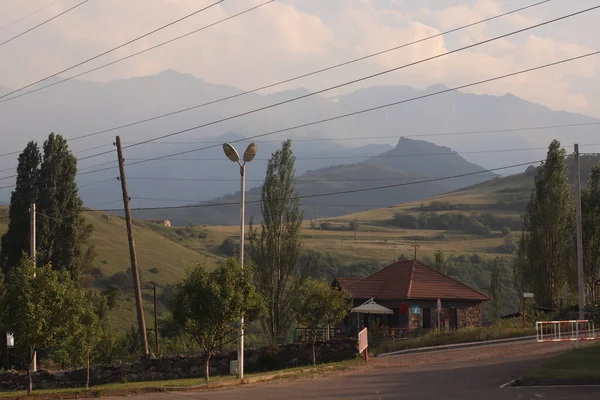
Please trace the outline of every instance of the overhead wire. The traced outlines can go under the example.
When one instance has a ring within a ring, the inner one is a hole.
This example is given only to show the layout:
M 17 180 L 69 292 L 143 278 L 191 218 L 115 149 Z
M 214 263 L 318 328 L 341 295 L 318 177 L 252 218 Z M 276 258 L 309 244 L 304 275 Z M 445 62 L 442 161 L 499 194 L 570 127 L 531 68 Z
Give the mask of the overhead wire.
M 223 2 L 225 0 L 218 0 L 218 1 L 177 19 L 169 23 L 119 45 L 92 57 L 71 66 L 46 77 L 21 87 L 1 96 L 0 95 L 0 100 L 14 94 L 66 72 L 115 51 L 135 42 L 187 19 Z M 79 4 L 80 5 L 90 0 L 86 0 Z
M 43 90 L 91 73 L 134 57 L 171 43 L 212 27 L 262 7 L 276 0 L 269 0 L 265 2 L 212 23 L 192 31 L 169 40 L 129 55 L 99 66 L 74 75 L 23 93 L 7 98 L 0 100 L 0 104 L 15 99 Z M 82 136 L 68 139 L 72 141 L 80 139 L 89 136 Z
M 244 138 L 230 141 L 230 143 L 234 143 L 264 137 L 297 129 L 303 128 L 337 120 L 378 110 L 419 100 L 487 83 L 551 67 L 582 59 L 600 54 L 600 50 L 589 53 L 549 63 L 502 75 L 438 91 L 406 99 L 364 109 L 302 124 Z M 203 147 L 155 157 L 132 163 L 129 166 L 160 160 L 167 158 L 219 147 L 221 145 L 212 145 Z
M 29 13 L 24 16 L 17 19 L 7 24 L 0 27 L 0 31 L 1 31 L 13 25 L 18 23 L 31 16 L 39 12 L 56 3 L 60 1 L 61 0 L 53 0 L 53 1 Z
M 319 124 L 369 112 L 426 98 L 502 79 L 558 65 L 593 56 L 599 54 L 600 52 L 594 52 L 574 57 L 503 75 L 451 88 L 436 92 L 426 94 L 407 99 L 336 116 L 265 133 L 230 141 L 232 143 L 246 141 Z M 457 132 L 439 133 L 410 135 L 419 137 L 439 135 L 448 136 L 453 135 L 483 133 L 513 132 L 523 130 L 529 130 L 548 129 L 562 127 L 577 127 L 595 125 L 600 123 L 589 123 L 554 125 L 532 127 L 489 130 Z M 137 161 L 128 165 L 135 165 L 147 162 L 155 161 L 209 149 L 221 146 L 216 144 L 203 147 L 170 154 Z M 116 169 L 117 165 L 90 171 L 80 172 L 77 175 L 82 175 L 106 171 Z M 110 161 L 104 163 L 80 168 L 80 170 L 87 169 L 109 164 L 116 162 Z M 16 177 L 16 175 L 0 178 L 0 180 L 8 179 Z M 0 187 L 0 189 L 14 187 L 14 185 Z
M 282 101 L 274 103 L 247 111 L 182 130 L 141 141 L 130 145 L 124 146 L 124 149 L 130 148 L 195 130 L 215 125 L 221 123 L 290 103 L 326 92 L 337 89 L 397 71 L 403 69 L 417 65 L 466 50 L 530 30 L 599 9 L 600 5 L 579 11 L 536 24 L 514 31 L 452 50 L 419 60 L 362 77 L 323 89 Z M 87 158 L 96 157 L 104 153 L 98 153 L 98 154 L 86 157 Z
M 13 41 L 18 38 L 19 38 L 36 29 L 50 22 L 71 11 L 75 9 L 88 2 L 90 0 L 83 0 L 83 1 L 75 5 L 56 15 L 22 32 L 0 43 L 0 47 Z
M 266 85 L 253 89 L 200 104 L 163 114 L 95 132 L 75 137 L 68 139 L 71 141 L 89 137 L 125 128 L 163 118 L 185 112 L 232 99 L 288 83 L 335 69 L 384 54 L 455 32 L 515 13 L 549 2 L 551 0 L 545 0 L 522 7 L 497 15 L 465 25 L 423 38 L 357 58 L 297 76 Z M 220 23 L 268 4 L 274 0 L 271 0 L 256 6 L 217 22 Z M 112 64 L 113 62 L 72 77 L 64 80 L 72 79 Z M 163 45 L 169 41 L 142 51 L 144 52 Z M 34 90 L 36 91 L 60 83 L 59 82 Z M 7 101 L 18 97 L 16 96 L 0 102 Z M 133 54 L 129 57 L 136 55 L 143 52 Z M 127 57 L 114 62 L 118 62 L 127 58 Z M 32 93 L 35 91 L 31 91 L 24 94 Z M 172 40 L 176 40 L 182 37 L 179 37 Z M 197 32 L 194 31 L 188 34 Z M 209 27 L 214 24 L 206 26 Z
M 501 167 L 454 175 L 444 177 L 427 179 L 413 182 L 409 182 L 372 187 L 368 188 L 352 189 L 311 195 L 297 196 L 300 200 L 304 199 L 325 197 L 346 194 L 350 194 L 401 187 L 441 181 L 476 175 L 491 172 L 536 164 L 545 160 L 536 160 L 531 162 L 515 164 Z M 190 205 L 142 208 L 132 208 L 131 211 L 165 210 L 170 209 L 199 208 L 222 206 L 239 205 L 239 202 L 224 202 L 218 203 L 207 203 Z M 120 209 L 107 209 L 103 210 L 91 210 L 91 211 L 114 212 L 123 211 Z M 256 201 L 247 201 L 246 204 L 260 203 L 260 199 Z
M 397 139 L 402 137 L 406 138 L 444 136 L 464 135 L 488 133 L 504 133 L 517 132 L 531 130 L 541 130 L 561 128 L 596 126 L 600 125 L 600 122 L 589 122 L 585 123 L 580 123 L 562 124 L 538 126 L 528 126 L 516 128 L 458 131 L 444 132 L 418 133 L 402 133 L 394 135 L 379 136 L 345 137 L 306 138 L 302 137 L 295 138 L 289 137 L 293 142 L 310 142 L 333 141 L 373 140 L 386 139 Z M 194 141 L 173 141 L 169 142 L 162 141 L 148 143 L 154 145 L 174 145 L 197 144 L 222 144 L 224 141 L 208 141 L 196 140 Z M 281 143 L 281 140 L 258 140 L 256 144 L 265 143 Z M 124 144 L 131 144 L 137 142 L 121 142 Z M 243 138 L 240 141 L 252 140 L 249 138 Z

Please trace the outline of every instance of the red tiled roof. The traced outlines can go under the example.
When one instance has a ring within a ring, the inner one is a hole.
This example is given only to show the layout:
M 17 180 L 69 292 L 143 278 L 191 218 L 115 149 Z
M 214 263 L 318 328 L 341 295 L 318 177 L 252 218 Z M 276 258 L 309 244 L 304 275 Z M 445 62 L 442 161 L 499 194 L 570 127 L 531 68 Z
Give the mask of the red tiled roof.
M 334 282 L 344 289 L 348 290 L 354 298 L 363 299 L 374 298 L 380 300 L 407 300 L 412 299 L 424 300 L 429 299 L 483 301 L 489 301 L 489 297 L 471 288 L 456 280 L 430 268 L 423 263 L 411 261 L 404 261 L 394 263 L 367 277 L 358 279 L 346 278 L 337 278 Z

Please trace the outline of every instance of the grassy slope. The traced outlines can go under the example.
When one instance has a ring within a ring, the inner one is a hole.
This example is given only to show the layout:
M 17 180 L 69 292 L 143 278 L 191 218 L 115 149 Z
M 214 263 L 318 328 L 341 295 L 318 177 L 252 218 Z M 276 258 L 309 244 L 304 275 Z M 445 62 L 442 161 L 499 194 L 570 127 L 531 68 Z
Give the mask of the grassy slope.
M 204 263 L 209 267 L 214 265 L 218 257 L 211 254 L 206 250 L 198 251 L 185 247 L 187 240 L 177 240 L 178 234 L 171 241 L 161 234 L 161 227 L 153 228 L 152 224 L 142 223 L 135 226 L 135 237 L 139 268 L 142 282 L 157 281 L 157 292 L 161 294 L 163 286 L 178 282 L 184 277 L 186 268 L 197 263 Z M 98 277 L 93 285 L 100 290 L 107 288 L 108 284 L 107 279 L 114 274 L 130 268 L 129 248 L 124 220 L 118 217 L 111 217 L 109 221 L 99 213 L 85 212 L 86 221 L 94 225 L 95 231 L 91 238 L 90 243 L 95 245 L 98 253 L 95 264 L 102 272 L 102 276 Z M 112 314 L 115 328 L 127 328 L 136 323 L 135 309 L 132 295 L 124 295 L 122 300 Z M 152 290 L 144 290 L 145 306 L 148 325 L 153 312 L 151 294 Z M 0 235 L 6 231 L 6 219 L 0 219 Z M 6 214 L 6 208 L 0 208 L 0 217 Z
M 390 261 L 401 254 L 410 254 L 411 250 L 409 246 L 415 243 L 420 243 L 419 254 L 433 254 L 436 250 L 441 249 L 448 254 L 475 253 L 487 253 L 490 258 L 498 255 L 492 249 L 502 244 L 503 237 L 489 238 L 465 234 L 461 232 L 397 228 L 386 223 L 392 219 L 395 213 L 400 211 L 411 214 L 418 214 L 420 204 L 428 205 L 434 200 L 457 204 L 470 204 L 474 207 L 451 212 L 461 212 L 469 215 L 488 212 L 493 214 L 519 218 L 520 213 L 516 211 L 500 211 L 484 207 L 500 201 L 522 200 L 528 198 L 531 188 L 532 176 L 521 174 L 504 178 L 500 178 L 451 193 L 434 197 L 428 200 L 409 203 L 337 217 L 318 220 L 330 222 L 334 227 L 346 226 L 356 219 L 361 225 L 355 241 L 353 231 L 344 231 L 311 229 L 310 221 L 304 221 L 302 233 L 305 248 L 333 252 L 346 255 Z M 209 227 L 210 237 L 217 240 L 236 236 L 238 228 L 225 226 Z M 432 240 L 411 240 L 407 236 L 417 236 L 430 237 Z M 447 239 L 443 241 L 433 239 L 442 232 Z

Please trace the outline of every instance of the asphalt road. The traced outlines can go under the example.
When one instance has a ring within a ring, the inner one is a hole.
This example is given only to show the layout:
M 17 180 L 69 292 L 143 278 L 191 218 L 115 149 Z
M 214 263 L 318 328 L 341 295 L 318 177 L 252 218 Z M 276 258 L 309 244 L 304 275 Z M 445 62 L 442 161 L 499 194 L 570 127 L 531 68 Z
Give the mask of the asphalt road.
M 273 381 L 207 391 L 156 394 L 140 396 L 143 400 L 214 400 L 233 399 L 256 400 L 285 399 L 332 399 L 375 400 L 392 399 L 429 400 L 433 399 L 462 400 L 549 399 L 600 399 L 600 388 L 499 388 L 505 383 L 540 365 L 545 359 L 572 347 L 571 343 L 557 343 L 539 344 L 535 342 L 525 342 L 500 345 L 371 359 L 367 366 L 348 372 L 332 373 L 317 377 Z

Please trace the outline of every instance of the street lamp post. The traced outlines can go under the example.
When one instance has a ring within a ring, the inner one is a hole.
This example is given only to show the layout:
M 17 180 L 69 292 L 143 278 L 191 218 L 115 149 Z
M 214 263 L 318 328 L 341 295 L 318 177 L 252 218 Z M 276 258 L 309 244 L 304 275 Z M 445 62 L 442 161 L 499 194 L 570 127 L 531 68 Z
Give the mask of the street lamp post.
M 245 236 L 244 232 L 245 222 L 245 167 L 246 163 L 252 161 L 256 155 L 257 149 L 256 143 L 252 142 L 246 149 L 241 159 L 236 149 L 231 144 L 227 143 L 223 144 L 223 150 L 228 159 L 239 164 L 240 169 L 241 183 L 240 208 L 240 233 L 239 256 L 239 262 L 242 269 L 244 268 L 244 240 Z M 244 371 L 244 316 L 242 315 L 240 322 L 239 342 L 238 353 L 238 366 L 237 370 L 238 379 L 242 380 Z

